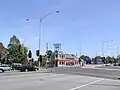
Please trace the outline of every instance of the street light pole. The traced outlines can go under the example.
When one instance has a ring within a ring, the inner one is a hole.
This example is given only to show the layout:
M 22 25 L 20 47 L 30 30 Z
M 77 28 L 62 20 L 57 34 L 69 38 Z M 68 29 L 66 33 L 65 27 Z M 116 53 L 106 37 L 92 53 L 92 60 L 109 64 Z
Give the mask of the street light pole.
M 39 38 L 39 47 L 38 45 L 39 49 L 39 57 L 41 54 L 40 50 L 41 52 L 41 38 L 42 26 L 42 19 L 40 19 L 39 22 L 39 34 L 38 32 L 39 36 L 38 34 Z M 40 69 L 40 59 L 39 61 L 39 71 Z
M 39 38 L 39 57 L 41 53 L 41 39 L 42 29 L 42 25 L 43 19 L 44 19 L 48 16 L 55 13 L 59 13 L 59 11 L 54 11 L 56 12 L 50 12 L 41 17 L 40 16 L 39 23 L 39 36 L 38 34 Z M 40 69 L 40 59 L 39 61 L 39 71 Z M 28 21 L 30 19 L 25 19 Z

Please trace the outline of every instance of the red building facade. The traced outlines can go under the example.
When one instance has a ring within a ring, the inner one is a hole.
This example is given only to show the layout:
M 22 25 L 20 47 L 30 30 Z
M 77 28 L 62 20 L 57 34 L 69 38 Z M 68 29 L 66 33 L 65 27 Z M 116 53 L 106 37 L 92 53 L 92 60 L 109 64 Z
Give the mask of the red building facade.
M 59 53 L 56 58 L 55 60 L 56 62 L 56 66 L 59 67 L 76 67 L 80 66 L 78 58 L 73 54 L 69 54 Z

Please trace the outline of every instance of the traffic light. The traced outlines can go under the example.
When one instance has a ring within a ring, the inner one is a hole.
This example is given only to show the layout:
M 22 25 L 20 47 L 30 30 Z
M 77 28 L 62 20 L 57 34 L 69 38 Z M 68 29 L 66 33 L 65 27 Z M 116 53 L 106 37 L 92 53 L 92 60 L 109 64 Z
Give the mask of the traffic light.
M 31 58 L 32 58 L 32 54 L 31 50 L 29 50 L 28 57 Z
M 36 51 L 36 56 L 39 56 L 39 50 Z

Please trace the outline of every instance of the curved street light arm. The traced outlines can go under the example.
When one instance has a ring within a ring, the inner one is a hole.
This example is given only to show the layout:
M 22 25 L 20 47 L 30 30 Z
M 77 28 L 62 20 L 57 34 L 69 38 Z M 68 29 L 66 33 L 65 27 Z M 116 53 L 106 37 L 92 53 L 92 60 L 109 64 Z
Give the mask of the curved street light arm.
M 49 12 L 40 18 L 42 21 L 44 19 L 48 16 L 54 13 L 59 13 L 59 11 L 55 11 L 57 12 Z

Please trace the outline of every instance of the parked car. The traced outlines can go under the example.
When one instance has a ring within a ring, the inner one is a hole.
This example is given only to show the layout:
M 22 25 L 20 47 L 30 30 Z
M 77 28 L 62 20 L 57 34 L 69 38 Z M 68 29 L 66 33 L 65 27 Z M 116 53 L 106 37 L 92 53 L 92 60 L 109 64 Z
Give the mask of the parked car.
M 119 63 L 114 63 L 113 66 L 119 66 Z
M 109 67 L 107 66 L 112 66 L 112 64 L 110 63 L 104 65 L 106 66 Z
M 23 66 L 21 65 L 12 65 L 12 70 L 21 70 L 19 69 Z
M 11 67 L 7 65 L 3 64 L 4 65 L 0 65 L 0 69 L 2 72 L 6 71 L 10 71 L 11 69 Z
M 30 71 L 37 71 L 39 69 L 37 67 L 28 65 L 21 65 L 23 66 L 19 67 L 19 69 L 21 72 Z

